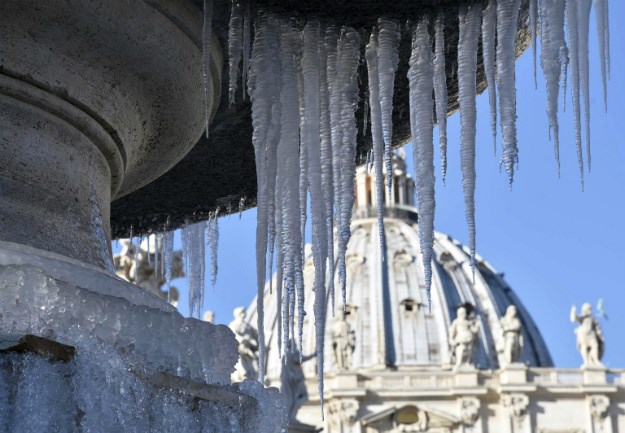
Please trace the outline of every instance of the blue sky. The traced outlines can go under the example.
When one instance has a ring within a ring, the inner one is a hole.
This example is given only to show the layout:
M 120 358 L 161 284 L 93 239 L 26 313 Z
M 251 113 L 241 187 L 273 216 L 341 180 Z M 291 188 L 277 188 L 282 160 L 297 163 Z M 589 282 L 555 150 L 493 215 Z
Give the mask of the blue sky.
M 577 367 L 582 363 L 575 345 L 574 326 L 568 319 L 570 305 L 591 302 L 594 307 L 600 297 L 605 298 L 605 309 L 609 319 L 601 321 L 606 337 L 606 354 L 603 361 L 609 366 L 625 368 L 625 315 L 619 311 L 625 307 L 625 149 L 622 126 L 625 121 L 625 87 L 623 83 L 625 32 L 614 17 L 625 16 L 625 4 L 615 1 L 610 3 L 612 20 L 612 79 L 608 85 L 609 92 L 608 113 L 604 114 L 593 15 L 591 19 L 590 47 L 592 131 L 592 173 L 586 171 L 585 192 L 581 193 L 576 155 L 571 110 L 560 114 L 561 144 L 561 179 L 557 177 L 552 144 L 548 139 L 544 84 L 539 66 L 538 91 L 534 87 L 531 49 L 526 51 L 517 62 L 517 117 L 520 166 L 511 192 L 505 174 L 499 172 L 499 156 L 494 157 L 490 128 L 487 92 L 478 97 L 477 202 L 477 251 L 501 272 L 532 314 L 542 332 L 556 364 L 562 367 Z M 249 305 L 255 293 L 255 209 L 243 213 L 241 220 L 236 215 L 220 219 L 219 275 L 216 287 L 207 289 L 205 308 L 215 311 L 217 323 L 229 323 L 234 306 Z M 444 187 L 438 174 L 437 181 L 436 228 L 466 243 L 467 237 L 459 162 L 460 117 L 456 114 L 448 119 L 449 161 L 447 183 Z M 188 312 L 184 281 L 175 281 L 183 293 L 180 309 L 184 313 Z M 566 104 L 570 109 L 570 94 Z

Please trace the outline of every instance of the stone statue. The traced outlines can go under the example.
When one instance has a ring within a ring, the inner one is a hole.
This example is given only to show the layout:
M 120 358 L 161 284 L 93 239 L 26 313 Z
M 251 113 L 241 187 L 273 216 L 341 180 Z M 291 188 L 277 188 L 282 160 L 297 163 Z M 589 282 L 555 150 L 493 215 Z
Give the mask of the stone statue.
M 246 313 L 244 307 L 236 307 L 233 312 L 234 320 L 229 324 L 229 328 L 233 331 L 238 342 L 238 349 L 240 358 L 235 371 L 232 376 L 232 381 L 242 381 L 246 379 L 251 379 L 256 380 L 258 377 L 258 351 L 259 347 L 257 330 L 245 321 Z
M 469 315 L 468 307 L 463 305 L 458 308 L 457 313 L 457 317 L 450 326 L 449 331 L 449 340 L 450 350 L 455 359 L 454 364 L 455 368 L 472 365 L 472 360 L 477 334 L 479 330 L 479 325 L 473 315 Z
M 523 346 L 522 325 L 520 320 L 517 316 L 517 307 L 511 304 L 507 309 L 505 314 L 500 321 L 503 337 L 503 348 L 502 352 L 505 365 L 508 365 L 519 362 L 521 358 Z
M 581 315 L 576 315 L 576 307 L 572 306 L 570 314 L 570 318 L 571 322 L 578 322 L 579 326 L 575 330 L 577 337 L 577 345 L 583 360 L 583 366 L 595 366 L 602 367 L 601 359 L 604 352 L 604 337 L 600 325 L 592 313 L 592 306 L 588 303 L 583 303 L 581 310 Z
M 173 286 L 165 287 L 166 283 L 164 276 L 165 272 L 162 268 L 163 263 L 162 242 L 156 242 L 156 235 L 150 235 L 150 243 L 145 238 L 139 247 L 128 239 L 120 239 L 121 251 L 113 257 L 116 275 L 121 278 L 137 285 L 160 297 L 168 300 L 172 305 L 177 306 L 179 295 L 177 288 Z M 182 252 L 178 251 L 173 253 L 171 269 L 171 279 L 180 278 L 184 276 Z M 159 269 L 155 269 L 158 263 Z
M 335 364 L 338 370 L 347 370 L 351 368 L 352 360 L 352 355 L 356 346 L 356 338 L 355 333 L 346 317 L 345 312 L 340 312 L 336 317 L 333 324 L 331 336 L 334 359 Z
M 290 338 L 288 345 L 285 349 L 284 357 L 280 375 L 281 386 L 280 391 L 286 397 L 289 420 L 289 424 L 293 424 L 297 423 L 296 418 L 297 412 L 304 402 L 308 399 L 308 395 L 303 371 L 302 367 L 302 363 L 311 359 L 316 355 L 302 356 L 297 348 L 294 340 Z

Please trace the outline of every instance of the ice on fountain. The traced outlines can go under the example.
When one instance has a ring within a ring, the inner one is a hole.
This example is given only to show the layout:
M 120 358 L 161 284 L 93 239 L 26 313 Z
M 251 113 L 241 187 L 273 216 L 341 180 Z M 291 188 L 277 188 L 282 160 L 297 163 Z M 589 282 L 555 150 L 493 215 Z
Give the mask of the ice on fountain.
M 422 18 L 417 25 L 412 37 L 412 51 L 408 76 L 410 88 L 409 94 L 410 104 L 410 123 L 414 146 L 414 164 L 416 176 L 416 188 L 419 216 L 419 234 L 425 277 L 425 285 L 429 307 L 431 302 L 430 292 L 432 275 L 432 263 L 434 236 L 434 219 L 435 207 L 434 188 L 435 182 L 434 167 L 433 122 L 434 102 L 432 98 L 434 87 L 434 71 L 433 56 L 428 28 L 429 24 L 428 18 Z M 461 24 L 461 38 L 463 37 Z
M 211 283 L 213 287 L 215 286 L 218 274 L 218 257 L 219 235 L 219 225 L 218 221 L 219 209 L 218 207 L 214 213 L 213 212 L 212 218 L 209 218 L 207 226 L 207 235 L 208 243 L 210 248 L 211 260 Z
M 384 158 L 386 170 L 386 183 L 388 194 L 391 195 L 391 191 L 393 178 L 392 159 L 393 144 L 392 141 L 392 121 L 393 107 L 394 81 L 399 61 L 398 49 L 400 40 L 400 26 L 397 21 L 384 18 L 378 19 L 378 47 L 377 51 L 378 75 L 381 116 L 384 145 Z
M 607 41 L 608 35 L 607 28 L 608 24 L 607 22 L 608 18 L 607 11 L 607 0 L 595 0 L 594 3 L 595 8 L 596 26 L 599 52 L 600 62 L 600 66 L 604 103 L 604 109 L 607 113 L 607 71 L 608 45 Z
M 460 9 L 459 24 L 458 63 L 458 81 L 461 128 L 461 157 L 460 157 L 466 218 L 467 222 L 470 254 L 472 267 L 474 266 L 476 246 L 475 199 L 475 190 L 476 174 L 475 170 L 476 146 L 476 87 L 477 55 L 481 13 L 481 7 L 478 3 Z M 501 116 L 505 137 L 507 128 L 511 128 L 509 114 L 502 112 Z M 502 84 L 500 74 L 500 95 L 507 95 L 510 89 L 502 88 L 510 84 Z M 509 101 L 500 100 L 500 107 L 510 110 Z M 505 4 L 505 0 L 499 0 L 498 6 Z M 500 62 L 499 50 L 496 61 Z M 512 53 L 512 60 L 514 63 L 514 53 Z M 507 65 L 502 59 L 502 64 Z
M 496 0 L 489 0 L 487 5 L 484 9 L 482 15 L 482 48 L 484 69 L 487 83 L 490 109 L 490 120 L 493 139 L 494 153 L 497 154 L 497 144 L 496 140 L 497 134 L 497 97 L 495 73 L 495 50 L 497 17 L 497 4 Z
M 514 165 L 517 161 L 518 152 L 517 145 L 516 120 L 515 56 L 515 41 L 519 11 L 521 0 L 497 0 L 497 42 L 496 57 L 500 118 L 502 134 L 503 148 L 502 162 L 508 176 L 508 180 L 511 186 L 514 176 Z M 474 89 L 472 93 L 475 94 L 475 79 L 472 85 Z M 475 117 L 471 121 L 475 126 Z M 474 212 L 471 210 L 467 210 L 467 214 Z
M 249 65 L 252 41 L 251 35 L 252 17 L 250 0 L 241 0 L 244 2 L 243 29 L 243 33 L 242 74 L 241 72 L 242 80 L 242 93 L 243 99 L 245 99 L 247 90 L 247 83 L 249 71 Z
M 357 129 L 355 119 L 355 111 L 358 104 L 358 65 L 360 61 L 360 36 L 353 28 L 343 27 L 339 39 L 336 75 L 334 79 L 333 87 L 336 87 L 339 94 L 339 124 L 341 140 L 339 144 L 340 148 L 340 165 L 341 175 L 339 185 L 335 184 L 335 195 L 340 195 L 340 209 L 335 210 L 340 214 L 338 230 L 338 273 L 344 305 L 346 304 L 346 269 L 345 254 L 351 234 L 351 220 L 354 201 L 354 190 Z
M 203 17 L 202 40 L 202 55 L 203 73 L 204 85 L 205 107 L 205 120 L 206 136 L 208 139 L 209 133 L 210 113 L 210 109 L 213 99 L 213 86 L 211 77 L 210 62 L 211 57 L 212 37 L 213 5 L 213 0 L 204 0 L 203 5 Z
M 558 102 L 560 89 L 561 75 L 564 59 L 561 53 L 566 49 L 566 45 L 564 37 L 564 3 L 560 0 L 541 0 L 540 5 L 541 43 L 541 55 L 540 57 L 541 65 L 545 78 L 547 98 L 547 114 L 550 132 L 550 137 L 552 137 L 554 142 L 554 152 L 559 176 L 560 170 L 559 141 L 558 106 Z
M 529 7 L 530 27 L 532 48 L 533 62 L 534 82 L 536 90 L 538 88 L 537 75 L 537 42 L 538 12 L 538 0 L 529 0 Z
M 581 94 L 583 100 L 586 148 L 586 161 L 589 172 L 591 168 L 591 153 L 590 130 L 590 101 L 589 78 L 589 62 L 588 55 L 589 29 L 590 13 L 592 4 L 592 0 L 579 0 L 578 5 L 578 53 L 579 71 Z
M 369 88 L 369 98 L 371 113 L 371 131 L 374 160 L 374 168 L 376 179 L 376 190 L 378 226 L 380 249 L 382 251 L 385 244 L 384 221 L 384 178 L 383 169 L 386 156 L 386 150 L 385 146 L 380 92 L 381 86 L 381 81 L 379 71 L 379 58 L 380 58 L 378 42 L 378 31 L 375 27 L 371 34 L 369 42 L 366 48 L 365 55 L 367 63 Z
M 202 311 L 205 287 L 205 264 L 206 256 L 205 251 L 206 247 L 205 236 L 207 225 L 204 221 L 183 227 L 181 235 L 184 260 L 186 267 L 186 274 L 188 279 L 189 301 L 189 309 L 191 318 L 195 316 L 199 319 Z
M 441 169 L 443 182 L 445 181 L 447 168 L 447 125 L 448 97 L 446 81 L 446 74 L 444 24 L 444 15 L 441 11 L 437 16 L 434 24 L 435 30 L 434 38 L 435 50 L 433 63 L 434 67 L 434 76 L 433 80 L 436 118 L 439 131 L 439 144 L 441 155 Z
M 239 76 L 239 65 L 241 62 L 243 47 L 243 9 L 240 0 L 231 0 L 231 11 L 228 35 L 229 74 L 229 106 L 235 102 L 235 98 Z
M 570 84 L 572 99 L 576 146 L 581 185 L 582 191 L 584 187 L 584 166 L 582 148 L 581 121 L 580 96 L 580 76 L 579 53 L 578 11 L 578 0 L 566 0 L 565 7 L 565 16 L 568 44 L 568 48 L 571 76 L 571 82 Z
M 168 231 L 163 234 L 163 267 L 165 280 L 168 287 L 169 288 L 172 277 L 173 256 L 174 246 L 174 231 Z M 171 302 L 171 299 L 167 300 Z

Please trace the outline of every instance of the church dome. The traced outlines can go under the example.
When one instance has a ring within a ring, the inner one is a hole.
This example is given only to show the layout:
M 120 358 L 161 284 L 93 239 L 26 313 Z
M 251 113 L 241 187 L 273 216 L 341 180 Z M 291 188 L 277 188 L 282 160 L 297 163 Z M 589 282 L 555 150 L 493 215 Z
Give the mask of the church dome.
M 395 157 L 393 191 L 385 197 L 386 258 L 382 259 L 379 243 L 374 176 L 363 167 L 358 169 L 356 180 L 357 197 L 351 226 L 352 236 L 347 249 L 347 298 L 346 319 L 356 344 L 350 362 L 349 370 L 412 369 L 416 368 L 439 369 L 450 365 L 448 330 L 459 306 L 466 305 L 480 324 L 473 359 L 474 366 L 483 369 L 498 369 L 502 363 L 501 352 L 503 336 L 500 321 L 509 305 L 515 305 L 521 322 L 524 344 L 521 362 L 531 366 L 552 367 L 552 359 L 541 335 L 532 318 L 503 277 L 483 257 L 476 256 L 475 280 L 471 269 L 469 249 L 446 234 L 435 233 L 431 305 L 428 309 L 418 232 L 418 216 L 413 199 L 414 182 L 406 172 L 402 155 Z M 265 324 L 267 349 L 266 376 L 271 381 L 279 377 L 281 365 L 278 353 L 276 293 L 270 294 L 268 288 L 265 297 Z M 305 320 L 302 352 L 304 356 L 315 353 L 313 306 L 314 294 L 312 290 L 314 275 L 311 250 L 307 247 L 305 270 Z M 337 289 L 335 306 L 328 294 L 326 330 L 325 371 L 329 373 L 339 370 L 334 357 L 332 340 L 343 314 L 341 294 Z M 256 326 L 256 301 L 248 309 L 247 319 L 252 326 Z M 303 366 L 307 378 L 315 374 L 315 362 L 306 362 Z

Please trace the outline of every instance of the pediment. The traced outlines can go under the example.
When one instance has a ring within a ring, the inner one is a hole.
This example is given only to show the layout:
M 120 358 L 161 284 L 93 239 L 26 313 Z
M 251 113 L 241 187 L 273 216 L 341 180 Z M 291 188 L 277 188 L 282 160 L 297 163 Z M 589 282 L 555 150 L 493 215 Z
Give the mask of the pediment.
M 406 433 L 450 431 L 461 423 L 461 420 L 457 417 L 448 413 L 420 404 L 407 404 L 399 406 L 395 406 L 373 413 L 367 415 L 360 420 L 363 427 L 368 427 L 380 432 L 391 432 Z

